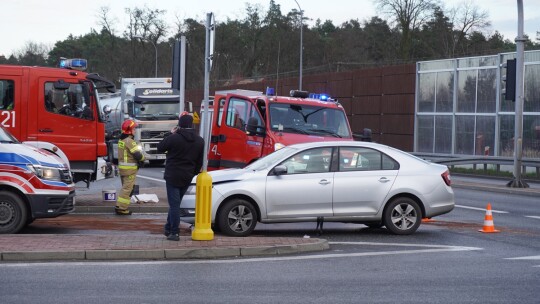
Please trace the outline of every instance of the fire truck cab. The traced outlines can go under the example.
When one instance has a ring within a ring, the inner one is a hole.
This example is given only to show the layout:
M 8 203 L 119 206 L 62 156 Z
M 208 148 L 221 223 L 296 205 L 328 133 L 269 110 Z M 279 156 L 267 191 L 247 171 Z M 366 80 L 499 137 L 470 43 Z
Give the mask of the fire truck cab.
M 281 148 L 288 145 L 305 142 L 336 140 L 352 141 L 353 137 L 346 114 L 340 103 L 322 94 L 310 94 L 305 91 L 292 90 L 290 96 L 274 96 L 273 90 L 268 88 L 266 94 L 256 91 L 239 90 L 219 91 L 215 93 L 212 108 L 213 115 L 212 120 L 210 145 L 208 157 L 208 169 L 212 170 L 228 168 L 241 168 L 256 160 Z
M 69 166 L 74 175 L 74 181 L 84 181 L 89 182 L 111 176 L 112 168 L 103 158 L 108 155 L 105 143 L 105 113 L 100 109 L 98 89 L 103 88 L 113 92 L 115 88 L 114 84 L 98 75 L 84 72 L 87 62 L 83 59 L 69 59 L 61 61 L 60 68 L 37 67 L 6 65 L 0 65 L 0 124 L 21 141 L 39 148 L 47 150 L 61 157 Z

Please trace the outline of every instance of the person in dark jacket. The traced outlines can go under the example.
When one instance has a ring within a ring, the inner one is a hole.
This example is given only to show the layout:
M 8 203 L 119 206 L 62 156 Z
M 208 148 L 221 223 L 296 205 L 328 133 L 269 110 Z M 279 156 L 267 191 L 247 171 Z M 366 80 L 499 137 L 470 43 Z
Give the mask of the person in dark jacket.
M 194 176 L 200 172 L 203 163 L 204 145 L 204 139 L 198 135 L 193 128 L 193 117 L 187 113 L 179 117 L 179 123 L 177 128 L 173 129 L 171 134 L 163 139 L 157 146 L 157 150 L 162 153 L 166 153 L 166 160 L 164 176 L 166 184 L 167 195 L 169 206 L 167 221 L 164 227 L 164 235 L 167 236 L 167 240 L 175 241 L 179 241 L 180 209 L 181 201 L 191 182 Z

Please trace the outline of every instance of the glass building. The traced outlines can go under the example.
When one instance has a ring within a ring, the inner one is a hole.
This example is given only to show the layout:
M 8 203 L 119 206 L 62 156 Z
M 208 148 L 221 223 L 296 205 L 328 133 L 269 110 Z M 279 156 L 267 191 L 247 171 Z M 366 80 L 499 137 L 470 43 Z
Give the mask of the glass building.
M 504 53 L 499 55 L 418 62 L 416 76 L 414 152 L 453 155 L 482 155 L 512 157 L 514 148 L 515 110 L 515 102 L 506 100 L 501 92 L 505 85 L 502 79 L 507 69 L 502 65 L 509 59 L 515 59 L 515 53 Z M 523 126 L 523 158 L 540 158 L 540 51 L 525 51 Z

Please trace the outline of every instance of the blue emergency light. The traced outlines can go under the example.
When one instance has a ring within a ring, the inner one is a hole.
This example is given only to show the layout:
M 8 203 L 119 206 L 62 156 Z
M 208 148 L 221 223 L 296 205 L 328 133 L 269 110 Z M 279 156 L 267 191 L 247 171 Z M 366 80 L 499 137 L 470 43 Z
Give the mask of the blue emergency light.
M 326 94 L 322 94 L 310 93 L 309 96 L 309 98 L 315 99 L 323 101 L 329 101 L 332 99 Z
M 60 58 L 59 66 L 60 68 L 71 69 L 80 70 L 82 71 L 87 69 L 87 60 L 85 59 L 75 58 L 77 59 L 72 59 Z
M 270 87 L 267 87 L 266 90 L 266 95 L 269 96 L 274 96 L 275 94 L 275 89 Z

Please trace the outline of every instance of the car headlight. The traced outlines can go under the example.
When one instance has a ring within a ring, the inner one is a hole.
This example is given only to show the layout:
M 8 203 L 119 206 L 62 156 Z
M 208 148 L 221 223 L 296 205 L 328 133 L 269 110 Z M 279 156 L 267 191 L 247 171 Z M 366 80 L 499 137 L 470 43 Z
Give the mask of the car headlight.
M 27 167 L 37 176 L 41 179 L 57 181 L 61 181 L 61 177 L 60 170 L 57 168 L 48 167 L 37 165 L 28 165 Z
M 285 147 L 285 145 L 281 143 L 275 143 L 274 146 L 274 150 L 276 151 L 280 149 Z
M 196 186 L 194 185 L 190 185 L 187 190 L 185 194 L 186 195 L 195 195 L 196 193 Z

